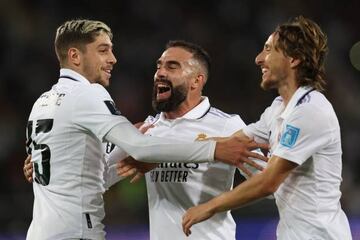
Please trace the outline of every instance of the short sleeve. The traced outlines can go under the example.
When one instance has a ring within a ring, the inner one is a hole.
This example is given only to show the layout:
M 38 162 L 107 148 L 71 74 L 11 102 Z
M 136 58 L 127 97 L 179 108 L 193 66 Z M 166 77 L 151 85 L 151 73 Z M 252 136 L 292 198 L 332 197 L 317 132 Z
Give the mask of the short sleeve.
M 247 125 L 249 126 L 244 127 L 243 131 L 248 137 L 253 138 L 256 142 L 263 143 L 267 143 L 268 141 L 270 128 L 270 124 L 269 119 L 271 119 L 271 106 L 270 106 L 263 112 L 260 118 L 257 122 Z
M 90 86 L 86 86 L 86 89 L 80 93 L 74 104 L 74 112 L 73 121 L 79 128 L 87 130 L 91 132 L 101 141 L 111 128 L 112 128 L 117 124 L 123 122 L 128 121 L 125 117 L 121 116 L 120 112 L 116 108 L 114 103 L 107 91 L 101 85 L 97 84 L 91 84 Z
M 282 128 L 280 140 L 272 154 L 282 158 L 296 163 L 300 165 L 303 163 L 315 153 L 332 141 L 333 131 L 333 126 L 331 126 L 329 117 L 319 108 L 310 104 L 305 104 L 295 108 L 291 114 L 284 122 Z
M 237 131 L 241 130 L 242 129 L 246 126 L 244 122 L 240 117 L 239 115 L 231 115 L 231 117 L 227 119 L 225 127 L 224 126 L 223 136 L 227 136 L 231 135 Z

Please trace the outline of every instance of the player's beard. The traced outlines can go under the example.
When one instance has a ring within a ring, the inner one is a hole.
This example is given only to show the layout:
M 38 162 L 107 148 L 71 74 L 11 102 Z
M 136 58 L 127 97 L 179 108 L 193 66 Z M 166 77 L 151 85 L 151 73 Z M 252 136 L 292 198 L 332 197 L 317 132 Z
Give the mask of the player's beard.
M 262 81 L 260 85 L 263 90 L 268 91 L 272 89 L 275 89 L 277 87 L 277 83 L 272 81 Z
M 103 86 L 103 87 L 107 87 L 109 85 L 108 82 L 103 80 L 101 76 L 100 70 L 97 70 L 92 64 L 88 62 L 86 58 L 85 58 L 83 63 L 83 67 L 82 71 L 87 75 L 84 77 L 92 83 L 97 83 Z
M 171 93 L 170 97 L 164 100 L 158 101 L 157 98 L 157 89 L 156 85 L 154 85 L 153 90 L 152 103 L 153 109 L 157 112 L 170 112 L 176 110 L 181 103 L 186 99 L 187 95 L 187 90 L 185 82 L 181 85 L 175 87 L 174 88 L 170 80 L 165 79 L 159 79 L 161 80 L 157 80 L 157 82 L 163 82 L 167 84 L 170 88 Z

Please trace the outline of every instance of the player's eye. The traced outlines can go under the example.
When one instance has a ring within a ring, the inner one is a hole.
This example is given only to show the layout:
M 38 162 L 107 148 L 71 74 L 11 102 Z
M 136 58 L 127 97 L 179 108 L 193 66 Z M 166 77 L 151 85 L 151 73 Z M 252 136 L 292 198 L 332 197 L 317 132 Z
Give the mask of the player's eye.
M 178 68 L 178 65 L 174 64 L 169 64 L 168 67 L 170 69 L 174 69 Z

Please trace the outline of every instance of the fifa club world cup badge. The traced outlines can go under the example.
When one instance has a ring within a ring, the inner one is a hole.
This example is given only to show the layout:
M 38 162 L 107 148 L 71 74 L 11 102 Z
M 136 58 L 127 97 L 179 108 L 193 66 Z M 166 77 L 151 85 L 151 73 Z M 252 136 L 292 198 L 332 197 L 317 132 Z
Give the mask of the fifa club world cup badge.
M 207 139 L 207 135 L 203 133 L 199 133 L 201 134 L 198 134 L 196 139 L 194 140 L 197 141 L 202 141 Z

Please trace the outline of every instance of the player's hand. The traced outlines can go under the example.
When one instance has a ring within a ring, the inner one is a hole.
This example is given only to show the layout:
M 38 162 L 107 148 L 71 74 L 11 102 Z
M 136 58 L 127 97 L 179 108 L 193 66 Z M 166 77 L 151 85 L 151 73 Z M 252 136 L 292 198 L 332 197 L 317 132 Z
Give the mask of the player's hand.
M 145 173 L 157 167 L 159 163 L 146 163 L 137 161 L 131 157 L 127 157 L 127 158 L 122 160 L 118 162 L 117 167 L 117 173 L 119 176 L 126 177 L 133 176 L 131 180 L 129 181 L 132 183 L 136 182 L 143 177 Z
M 246 163 L 261 171 L 263 170 L 263 167 L 258 164 L 250 159 L 251 158 L 262 160 L 266 162 L 268 161 L 268 158 L 258 153 L 251 151 L 260 148 L 260 149 L 269 150 L 269 144 L 258 143 L 252 140 L 239 137 L 235 135 L 227 138 L 215 138 L 216 142 L 217 142 L 215 152 L 215 159 L 222 162 L 235 166 L 239 168 L 246 174 L 251 177 L 252 173 L 243 165 Z
M 189 208 L 183 216 L 182 219 L 182 225 L 183 231 L 187 237 L 188 236 L 192 233 L 191 232 L 190 228 L 195 224 L 206 220 L 213 216 L 215 214 L 208 201 L 208 203 L 201 204 L 197 206 Z
M 32 178 L 33 172 L 33 164 L 31 162 L 31 155 L 28 155 L 24 162 L 23 170 L 25 178 L 29 183 L 32 183 L 33 181 L 33 176 Z

